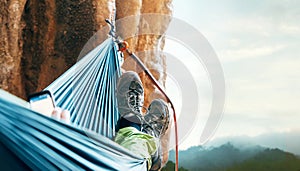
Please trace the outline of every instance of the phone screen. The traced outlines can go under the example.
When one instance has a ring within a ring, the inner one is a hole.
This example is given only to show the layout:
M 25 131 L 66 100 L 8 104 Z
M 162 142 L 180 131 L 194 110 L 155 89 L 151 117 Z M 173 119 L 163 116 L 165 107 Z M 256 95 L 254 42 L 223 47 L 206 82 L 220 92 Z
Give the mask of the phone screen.
M 39 93 L 30 97 L 29 101 L 30 103 L 31 109 L 35 111 L 50 117 L 53 111 L 55 106 L 51 96 L 50 93 L 44 92 L 46 93 Z

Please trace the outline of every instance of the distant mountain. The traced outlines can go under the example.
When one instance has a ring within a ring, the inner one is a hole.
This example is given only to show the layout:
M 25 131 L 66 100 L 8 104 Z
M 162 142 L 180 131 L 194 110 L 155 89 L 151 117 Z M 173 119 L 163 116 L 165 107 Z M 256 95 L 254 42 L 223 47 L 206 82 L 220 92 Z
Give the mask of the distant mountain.
M 231 143 L 227 143 L 218 147 L 210 148 L 203 148 L 202 146 L 198 146 L 192 147 L 186 150 L 179 152 L 179 166 L 192 171 L 237 171 L 235 170 L 245 171 L 249 170 L 254 171 L 258 171 L 262 170 L 267 171 L 273 170 L 272 171 L 278 170 L 289 171 L 300 171 L 300 159 L 294 155 L 283 151 L 278 149 L 271 149 L 262 147 L 257 145 L 240 148 L 235 146 Z M 171 150 L 169 157 L 170 161 L 174 162 L 175 156 L 175 152 Z M 281 169 L 285 167 L 290 169 Z
M 234 165 L 226 170 L 230 171 L 281 171 L 300 171 L 300 159 L 294 155 L 290 153 L 284 152 L 278 149 L 267 149 L 262 152 L 259 153 L 253 157 L 241 163 Z
M 300 156 L 300 130 L 292 130 L 294 131 L 282 132 L 271 132 L 252 137 L 248 136 L 235 136 L 219 138 L 210 141 L 205 144 L 205 146 L 215 146 L 213 147 L 219 146 L 228 142 L 230 142 L 236 147 L 240 148 L 252 146 L 258 144 L 263 147 L 272 148 L 278 148 L 287 152 L 289 152 Z

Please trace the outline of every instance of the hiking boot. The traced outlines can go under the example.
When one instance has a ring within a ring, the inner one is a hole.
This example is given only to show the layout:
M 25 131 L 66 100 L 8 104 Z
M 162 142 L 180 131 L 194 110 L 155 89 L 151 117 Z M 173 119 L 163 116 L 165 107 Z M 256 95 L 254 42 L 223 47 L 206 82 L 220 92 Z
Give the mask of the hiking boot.
M 144 117 L 144 122 L 142 127 L 142 131 L 153 136 L 157 138 L 160 138 L 166 131 L 167 130 L 170 118 L 168 108 L 166 104 L 163 100 L 159 99 L 154 99 L 149 106 L 148 111 L 148 115 L 147 113 Z
M 119 78 L 117 86 L 117 97 L 119 113 L 121 114 L 121 116 L 128 113 L 141 113 L 141 111 L 144 101 L 144 91 L 141 80 L 137 73 L 130 71 L 125 73 Z

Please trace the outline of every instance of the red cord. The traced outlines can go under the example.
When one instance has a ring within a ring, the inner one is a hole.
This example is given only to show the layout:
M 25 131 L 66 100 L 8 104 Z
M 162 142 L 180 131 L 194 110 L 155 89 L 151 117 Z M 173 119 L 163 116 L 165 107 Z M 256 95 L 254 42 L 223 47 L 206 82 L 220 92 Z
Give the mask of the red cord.
M 139 58 L 128 49 L 126 49 L 126 51 L 138 64 L 144 71 L 147 74 L 154 84 L 161 92 L 166 98 L 167 100 L 170 104 L 173 111 L 174 124 L 175 132 L 175 162 L 176 160 L 175 166 L 175 170 L 178 171 L 178 130 L 177 123 L 176 114 L 174 106 L 172 102 L 165 92 L 161 87 L 157 81 L 154 77 L 142 62 Z
M 173 114 L 174 121 L 175 135 L 175 145 L 176 143 L 175 150 L 175 162 L 176 160 L 175 166 L 175 170 L 178 171 L 178 133 L 177 122 L 175 109 L 172 102 L 170 101 L 169 101 L 171 105 L 171 107 L 174 113 Z

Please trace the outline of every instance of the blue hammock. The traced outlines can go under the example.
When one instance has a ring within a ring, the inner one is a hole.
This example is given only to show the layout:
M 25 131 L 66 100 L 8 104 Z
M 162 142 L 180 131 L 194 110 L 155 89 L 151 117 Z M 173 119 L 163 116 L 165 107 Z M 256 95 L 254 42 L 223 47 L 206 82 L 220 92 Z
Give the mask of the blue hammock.
M 115 132 L 115 126 L 119 116 L 116 105 L 115 90 L 117 79 L 120 75 L 119 65 L 117 57 L 117 49 L 113 40 L 110 38 L 104 42 L 93 50 L 49 86 L 46 89 L 50 90 L 54 95 L 57 106 L 70 110 L 71 114 L 71 121 L 74 125 L 67 125 L 59 121 L 41 115 L 29 109 L 23 105 L 11 95 L 5 95 L 1 94 L 0 99 L 0 162 L 2 168 L 12 170 L 24 170 L 28 169 L 32 170 L 146 170 L 147 166 L 146 161 L 142 158 L 133 154 L 126 149 L 115 143 L 111 140 Z
M 82 128 L 88 129 L 105 136 L 111 138 L 114 136 L 116 123 L 119 118 L 117 107 L 115 92 L 116 84 L 120 74 L 120 69 L 119 62 L 117 58 L 117 48 L 113 40 L 109 38 L 93 50 L 56 80 L 45 89 L 51 91 L 54 95 L 57 106 L 70 111 L 71 115 L 71 122 L 76 125 Z

